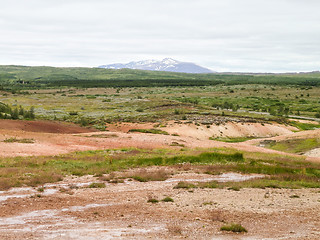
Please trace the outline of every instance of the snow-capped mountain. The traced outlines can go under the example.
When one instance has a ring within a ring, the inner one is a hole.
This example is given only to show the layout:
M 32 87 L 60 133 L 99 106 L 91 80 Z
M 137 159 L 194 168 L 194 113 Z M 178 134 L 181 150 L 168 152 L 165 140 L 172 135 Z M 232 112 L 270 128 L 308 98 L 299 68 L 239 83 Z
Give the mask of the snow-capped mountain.
M 120 69 L 124 68 L 135 69 L 145 70 L 160 71 L 178 72 L 189 73 L 212 73 L 211 69 L 204 68 L 193 63 L 185 62 L 181 62 L 170 58 L 166 58 L 161 61 L 153 60 L 149 60 L 133 62 L 130 62 L 126 64 L 118 63 L 107 65 L 103 65 L 98 67 L 100 68 L 111 69 Z

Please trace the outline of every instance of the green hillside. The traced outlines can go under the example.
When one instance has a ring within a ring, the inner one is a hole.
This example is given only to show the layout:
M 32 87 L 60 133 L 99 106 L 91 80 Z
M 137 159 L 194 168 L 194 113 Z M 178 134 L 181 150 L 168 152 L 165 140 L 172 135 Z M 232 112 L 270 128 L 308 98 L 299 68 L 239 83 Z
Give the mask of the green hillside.
M 207 86 L 219 84 L 233 85 L 244 84 L 295 85 L 316 86 L 320 85 L 320 74 L 316 72 L 315 73 L 295 74 L 203 74 L 192 74 L 169 72 L 150 71 L 126 69 L 117 70 L 96 68 L 71 68 L 39 67 L 17 66 L 11 65 L 9 66 L 0 66 L 0 87 L 7 90 L 14 89 L 18 90 L 23 89 L 48 88 L 57 87 L 84 87 L 88 88 L 95 87 L 143 87 L 176 86 Z

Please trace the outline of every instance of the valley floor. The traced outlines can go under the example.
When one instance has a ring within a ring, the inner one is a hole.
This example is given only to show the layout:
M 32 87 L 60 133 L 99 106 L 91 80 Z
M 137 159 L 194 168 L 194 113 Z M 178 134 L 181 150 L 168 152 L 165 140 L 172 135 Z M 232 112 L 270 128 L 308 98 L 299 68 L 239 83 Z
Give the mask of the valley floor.
M 106 183 L 106 188 L 88 188 L 89 184 L 100 180 L 91 176 L 76 178 L 67 178 L 63 181 L 55 184 L 46 184 L 42 193 L 32 188 L 14 188 L 7 192 L 0 192 L 0 239 L 7 239 L 174 239 L 320 239 L 319 209 L 320 189 L 252 189 L 246 188 L 239 191 L 224 189 L 173 189 L 179 181 L 195 182 L 200 181 L 207 181 L 213 178 L 212 175 L 194 173 L 191 169 L 177 173 L 165 181 L 141 182 L 126 180 L 122 183 Z M 232 222 L 239 223 L 247 229 L 248 233 L 230 233 L 219 230 L 221 226 Z M 246 176 L 237 174 L 225 174 L 225 176 L 214 176 L 219 181 L 238 181 Z M 159 200 L 158 203 L 147 202 L 150 198 Z M 172 202 L 160 201 L 166 197 L 170 197 Z
M 35 187 L 13 188 L 0 192 L 0 239 L 8 240 L 19 239 L 171 239 L 309 239 L 320 239 L 320 188 L 285 189 L 271 188 L 175 188 L 179 182 L 195 183 L 215 181 L 219 182 L 238 181 L 262 177 L 258 174 L 248 175 L 231 172 L 216 175 L 201 173 L 190 164 L 176 166 L 149 167 L 144 169 L 132 169 L 114 173 L 127 176 L 115 182 L 105 180 L 111 175 L 74 177 L 68 176 L 58 183 L 49 183 Z M 319 138 L 320 130 L 293 132 L 291 127 L 277 124 L 271 125 L 234 123 L 221 126 L 197 126 L 185 123 L 167 123 L 162 129 L 168 135 L 134 132 L 129 129 L 153 129 L 155 124 L 120 124 L 107 126 L 109 131 L 100 132 L 71 125 L 41 121 L 18 121 L 0 120 L 0 157 L 56 155 L 78 151 L 132 147 L 149 149 L 162 148 L 180 149 L 185 148 L 231 148 L 247 152 L 272 153 L 299 158 L 303 161 L 320 162 L 320 155 L 303 156 L 296 154 L 277 151 L 259 146 L 260 142 L 266 140 L 283 140 L 313 137 Z M 135 171 L 169 171 L 170 177 L 163 181 L 140 182 L 129 177 Z M 258 139 L 232 143 L 210 140 L 207 136 L 217 133 L 217 137 L 249 137 L 238 133 L 251 131 Z M 232 233 L 219 230 L 224 224 L 238 223 L 247 229 L 248 233 Z

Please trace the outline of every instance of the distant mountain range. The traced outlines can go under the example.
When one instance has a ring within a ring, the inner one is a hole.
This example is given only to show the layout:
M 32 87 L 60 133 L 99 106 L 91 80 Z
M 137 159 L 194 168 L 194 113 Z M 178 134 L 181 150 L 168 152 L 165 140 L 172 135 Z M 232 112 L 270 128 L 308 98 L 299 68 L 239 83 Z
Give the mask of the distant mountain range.
M 124 69 L 122 68 L 135 69 L 145 70 L 158 71 L 179 72 L 186 73 L 214 73 L 211 70 L 197 65 L 193 63 L 187 62 L 181 62 L 170 58 L 166 58 L 161 61 L 153 60 L 147 60 L 134 62 L 130 62 L 125 64 L 121 63 L 117 63 L 108 65 L 102 65 L 98 67 L 100 68 L 111 69 Z

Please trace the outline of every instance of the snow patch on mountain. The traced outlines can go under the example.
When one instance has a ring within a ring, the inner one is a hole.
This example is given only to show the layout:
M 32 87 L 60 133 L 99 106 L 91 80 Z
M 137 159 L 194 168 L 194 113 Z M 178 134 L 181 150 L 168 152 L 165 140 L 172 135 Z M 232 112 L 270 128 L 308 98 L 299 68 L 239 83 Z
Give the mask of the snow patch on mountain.
M 186 62 L 182 62 L 175 60 L 171 58 L 166 58 L 160 61 L 154 60 L 148 60 L 133 62 L 125 63 L 127 64 L 119 63 L 112 64 L 106 65 L 102 65 L 98 67 L 100 68 L 111 69 L 121 69 L 125 68 L 132 69 L 149 70 L 154 71 L 165 71 L 174 72 L 195 73 L 210 73 L 214 72 L 209 69 L 199 66 L 193 63 Z

